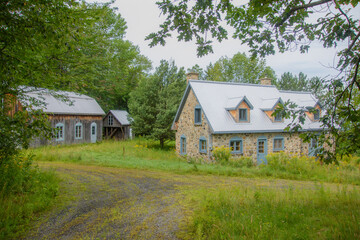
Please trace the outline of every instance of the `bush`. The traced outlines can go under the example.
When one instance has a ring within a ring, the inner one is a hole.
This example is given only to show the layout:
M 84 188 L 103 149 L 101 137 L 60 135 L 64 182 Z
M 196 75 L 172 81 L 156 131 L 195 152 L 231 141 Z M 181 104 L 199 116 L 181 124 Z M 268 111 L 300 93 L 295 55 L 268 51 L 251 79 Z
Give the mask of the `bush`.
M 21 153 L 14 155 L 6 157 L 8 158 L 3 158 L 0 164 L 0 195 L 4 195 L 16 193 L 20 193 L 28 191 L 31 187 L 31 178 L 32 173 L 31 169 L 32 161 L 32 155 Z
M 216 163 L 224 164 L 228 163 L 231 156 L 231 152 L 229 147 L 222 146 L 220 147 L 215 147 L 213 151 L 212 151 L 214 159 Z

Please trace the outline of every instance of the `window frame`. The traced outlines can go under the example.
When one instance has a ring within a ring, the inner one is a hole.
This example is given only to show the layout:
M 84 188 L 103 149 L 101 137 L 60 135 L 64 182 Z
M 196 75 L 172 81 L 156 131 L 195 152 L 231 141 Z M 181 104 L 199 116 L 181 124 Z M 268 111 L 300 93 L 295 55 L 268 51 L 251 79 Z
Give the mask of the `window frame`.
M 229 147 L 232 154 L 243 154 L 243 142 L 242 138 L 234 138 L 230 139 L 229 143 Z M 233 151 L 232 148 L 232 143 L 236 143 L 234 142 L 240 142 L 240 148 L 239 150 L 235 150 L 235 147 Z
M 247 122 L 248 120 L 248 109 L 246 108 L 239 108 L 238 111 L 238 118 L 239 122 Z M 243 111 L 245 111 L 245 119 L 241 119 L 240 116 L 241 116 L 240 112 Z
M 77 139 L 83 139 L 83 124 L 80 122 L 79 122 L 75 124 L 74 138 Z M 79 132 L 80 136 L 77 136 L 77 127 L 80 127 L 80 131 Z
M 109 126 L 113 126 L 114 121 L 114 117 L 110 114 L 109 113 L 108 120 L 108 124 Z
M 316 121 L 320 120 L 320 110 L 319 109 L 315 109 L 314 114 L 313 112 L 314 121 Z
M 199 140 L 199 152 L 202 153 L 207 153 L 207 141 L 205 137 L 200 137 Z M 203 141 L 205 144 L 205 149 L 202 149 L 202 145 Z
M 187 143 L 186 142 L 186 138 L 183 134 L 180 138 L 180 155 L 186 155 L 187 150 L 186 147 Z M 182 150 L 184 149 L 185 151 Z
M 198 106 L 195 106 L 194 111 L 194 124 L 197 125 L 201 125 L 202 123 L 202 109 L 200 105 L 196 105 Z M 197 119 L 197 114 L 198 116 L 199 119 Z M 198 120 L 200 121 L 197 121 Z
M 56 133 L 55 140 L 58 141 L 64 141 L 65 137 L 65 124 L 61 122 L 60 122 L 55 125 Z M 61 127 L 62 127 L 61 134 L 62 132 L 62 137 L 57 137 L 59 136 L 58 133 L 59 133 L 58 128 Z
M 285 141 L 284 137 L 280 136 L 276 136 L 275 138 L 274 136 L 273 143 L 273 152 L 279 152 L 284 150 L 285 142 L 283 141 Z M 275 142 L 276 140 L 280 140 L 282 141 L 281 144 L 282 145 L 281 148 L 276 148 L 275 146 Z
M 281 113 L 280 112 L 276 112 L 278 113 L 275 113 L 274 120 L 274 122 L 282 122 L 283 121 L 283 117 Z M 276 119 L 279 117 L 280 117 L 280 119 Z

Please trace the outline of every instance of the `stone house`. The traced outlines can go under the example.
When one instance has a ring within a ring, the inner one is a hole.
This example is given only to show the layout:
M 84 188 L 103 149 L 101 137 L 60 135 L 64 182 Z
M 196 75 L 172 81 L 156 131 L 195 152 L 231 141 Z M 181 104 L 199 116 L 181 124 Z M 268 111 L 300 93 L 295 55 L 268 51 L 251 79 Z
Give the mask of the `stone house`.
M 105 113 L 95 99 L 88 96 L 72 92 L 59 91 L 57 92 L 51 92 L 46 89 L 37 89 L 26 93 L 27 98 L 33 98 L 44 103 L 44 105 L 37 107 L 42 109 L 48 116 L 51 126 L 57 130 L 53 139 L 36 138 L 31 143 L 32 148 L 44 145 L 51 145 L 85 143 L 94 143 L 102 140 L 103 117 Z M 21 106 L 15 108 L 21 110 L 23 105 L 26 105 L 27 100 L 23 100 L 23 104 L 17 103 Z M 54 96 L 60 96 L 63 100 Z
M 104 132 L 104 137 L 107 139 L 113 138 L 117 140 L 121 140 L 132 139 L 132 132 L 130 120 L 128 112 L 124 110 L 110 110 L 104 118 L 103 120 Z
M 266 162 L 266 154 L 273 152 L 283 151 L 295 154 L 302 154 L 313 155 L 318 146 L 315 140 L 310 143 L 304 143 L 297 133 L 289 133 L 283 129 L 291 122 L 278 114 L 274 116 L 273 114 L 278 105 L 289 100 L 295 103 L 306 111 L 306 119 L 302 131 L 313 131 L 318 132 L 323 130 L 319 121 L 322 111 L 321 106 L 316 98 L 310 92 L 281 91 L 271 84 L 271 80 L 267 78 L 261 79 L 261 84 L 251 84 L 205 81 L 197 80 L 197 74 L 191 73 L 188 77 L 188 84 L 171 128 L 176 131 L 176 150 L 179 155 L 184 155 L 195 158 L 212 159 L 212 151 L 215 147 L 228 146 L 234 156 L 248 156 L 258 163 Z

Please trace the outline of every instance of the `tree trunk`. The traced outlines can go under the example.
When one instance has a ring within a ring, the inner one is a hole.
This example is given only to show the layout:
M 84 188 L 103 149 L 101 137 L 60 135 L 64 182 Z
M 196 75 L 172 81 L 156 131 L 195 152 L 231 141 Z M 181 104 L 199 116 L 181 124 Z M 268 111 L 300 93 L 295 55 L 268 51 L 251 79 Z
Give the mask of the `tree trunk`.
M 164 147 L 164 139 L 162 138 L 160 138 L 160 146 L 162 150 Z

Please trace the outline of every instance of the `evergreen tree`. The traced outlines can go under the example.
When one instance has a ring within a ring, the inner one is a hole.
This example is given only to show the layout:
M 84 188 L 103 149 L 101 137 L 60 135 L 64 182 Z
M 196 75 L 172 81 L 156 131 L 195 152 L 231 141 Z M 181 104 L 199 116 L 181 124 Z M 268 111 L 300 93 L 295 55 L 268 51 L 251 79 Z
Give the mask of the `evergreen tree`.
M 169 62 L 162 60 L 160 66 L 156 68 L 155 74 L 141 80 L 138 87 L 130 94 L 129 107 L 129 113 L 133 120 L 132 123 L 132 128 L 135 134 L 148 136 L 155 139 L 159 140 L 162 148 L 166 140 L 173 139 L 174 137 L 174 133 L 171 129 L 172 122 L 176 113 L 186 86 L 186 81 L 185 72 L 183 68 L 178 69 L 173 61 Z

